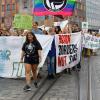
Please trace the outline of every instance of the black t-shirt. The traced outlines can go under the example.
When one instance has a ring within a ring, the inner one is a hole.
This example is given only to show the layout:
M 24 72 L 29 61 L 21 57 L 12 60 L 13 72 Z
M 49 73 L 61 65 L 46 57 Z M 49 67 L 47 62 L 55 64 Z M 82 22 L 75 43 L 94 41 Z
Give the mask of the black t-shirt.
M 25 56 L 30 56 L 28 57 L 34 56 L 32 57 L 39 56 L 38 54 L 38 50 L 42 50 L 42 48 L 39 42 L 37 40 L 30 43 L 26 42 L 23 44 L 22 50 L 25 52 Z

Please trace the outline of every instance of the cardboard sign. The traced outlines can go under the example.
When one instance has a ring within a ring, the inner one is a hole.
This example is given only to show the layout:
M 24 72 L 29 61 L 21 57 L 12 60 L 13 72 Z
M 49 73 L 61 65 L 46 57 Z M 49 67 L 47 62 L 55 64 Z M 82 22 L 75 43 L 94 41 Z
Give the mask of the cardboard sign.
M 14 20 L 13 24 L 14 28 L 23 29 L 32 29 L 32 25 L 33 17 L 29 15 L 26 15 L 16 14 L 14 18 Z

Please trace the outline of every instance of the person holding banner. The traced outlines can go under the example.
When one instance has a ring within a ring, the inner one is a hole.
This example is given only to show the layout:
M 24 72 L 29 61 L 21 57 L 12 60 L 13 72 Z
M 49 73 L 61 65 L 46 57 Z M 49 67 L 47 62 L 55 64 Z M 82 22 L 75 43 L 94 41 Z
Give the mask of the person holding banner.
M 48 79 L 53 79 L 56 72 L 56 68 L 55 64 L 56 54 L 55 41 L 55 39 L 53 39 L 51 47 L 51 51 L 50 49 L 47 57 L 47 61 L 48 75 Z M 55 28 L 53 27 L 49 29 L 49 33 L 47 34 L 51 35 L 55 35 L 56 33 L 55 32 Z
M 72 26 L 72 33 L 80 32 L 81 31 L 77 23 L 74 23 Z M 81 61 L 75 66 L 73 66 L 72 70 L 74 71 L 77 70 L 75 71 L 80 71 L 81 67 Z M 80 58 L 81 60 L 81 57 Z
M 60 26 L 56 26 L 55 29 L 56 34 L 62 34 L 62 32 Z
M 30 78 L 31 72 L 31 68 L 32 70 L 33 77 L 34 81 L 34 84 L 36 88 L 38 87 L 37 82 L 37 67 L 39 63 L 39 60 L 41 60 L 41 52 L 42 48 L 39 42 L 36 37 L 32 32 L 28 32 L 26 36 L 26 40 L 24 44 L 23 43 L 21 58 L 21 62 L 23 62 L 23 58 L 24 58 L 25 68 L 26 84 L 25 88 L 24 86 L 24 91 L 30 91 L 31 89 L 31 85 L 30 87 L 31 81 L 31 76 Z
M 69 23 L 68 23 L 62 28 L 62 32 L 60 33 L 65 34 L 71 34 L 72 32 L 71 28 L 71 24 Z M 63 71 L 66 73 L 70 74 L 71 76 L 71 68 L 67 68 Z
M 38 34 L 43 35 L 44 34 L 41 28 L 38 28 L 38 22 L 33 22 L 33 26 L 32 33 L 34 34 Z M 42 77 L 40 73 L 39 72 L 37 77 L 41 79 Z M 41 68 L 38 68 L 38 72 L 40 69 Z
M 72 33 L 71 26 L 71 24 L 67 23 L 69 24 L 66 24 L 64 28 L 62 30 L 62 34 L 68 34 Z
M 43 34 L 43 32 L 41 31 L 42 30 L 38 28 L 38 22 L 34 22 L 33 25 L 32 33 L 35 34 Z

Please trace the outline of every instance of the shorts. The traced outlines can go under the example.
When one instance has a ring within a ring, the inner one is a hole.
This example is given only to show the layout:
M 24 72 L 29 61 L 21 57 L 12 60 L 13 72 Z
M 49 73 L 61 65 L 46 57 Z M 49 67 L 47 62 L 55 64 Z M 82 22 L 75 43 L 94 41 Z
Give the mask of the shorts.
M 31 64 L 39 64 L 39 57 L 35 56 L 37 57 L 25 57 L 24 62 L 24 63 Z

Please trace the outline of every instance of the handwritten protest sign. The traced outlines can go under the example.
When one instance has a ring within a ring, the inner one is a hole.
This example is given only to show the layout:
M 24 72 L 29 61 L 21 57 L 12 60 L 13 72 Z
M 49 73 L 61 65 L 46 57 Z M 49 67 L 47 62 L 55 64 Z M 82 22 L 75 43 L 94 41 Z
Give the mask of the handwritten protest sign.
M 82 29 L 83 33 L 88 32 L 88 22 L 82 22 Z
M 23 29 L 32 29 L 32 23 L 33 17 L 29 15 L 26 15 L 16 14 L 14 18 L 13 26 L 14 28 Z
M 20 62 L 21 50 L 23 44 L 25 40 L 25 37 L 21 37 L 20 35 L 20 37 L 16 36 L 11 36 L 9 37 L 0 37 L 0 77 L 13 78 L 21 77 L 25 77 L 25 71 L 24 66 L 20 63 L 18 62 Z M 41 54 L 42 56 L 41 61 L 38 66 L 40 68 L 41 66 L 42 68 L 45 61 L 49 51 L 51 47 L 52 42 L 54 37 L 50 35 L 42 35 L 42 37 L 41 39 L 41 35 L 37 34 L 36 36 L 42 47 L 42 51 Z
M 82 46 L 86 48 L 93 49 L 99 49 L 100 47 L 100 38 L 95 36 L 93 36 L 89 34 L 84 34 L 83 39 L 83 41 Z
M 57 55 L 58 53 L 57 58 L 57 65 L 60 66 L 66 66 L 67 62 L 68 62 L 66 58 L 67 58 L 67 55 L 65 54 L 67 54 L 69 50 L 68 51 L 68 47 L 69 49 L 68 44 L 70 44 L 70 35 L 64 35 L 62 34 L 58 36 L 58 50 Z
M 72 34 L 71 35 L 69 34 L 64 34 L 56 35 L 56 72 L 58 73 L 62 71 L 67 68 L 70 68 L 76 65 L 80 60 L 81 46 L 81 33 L 76 33 Z

